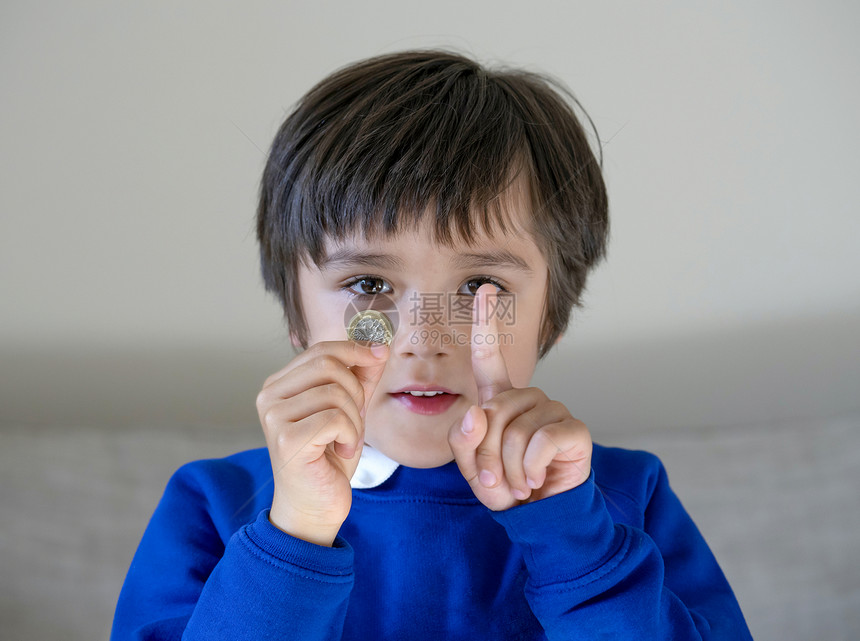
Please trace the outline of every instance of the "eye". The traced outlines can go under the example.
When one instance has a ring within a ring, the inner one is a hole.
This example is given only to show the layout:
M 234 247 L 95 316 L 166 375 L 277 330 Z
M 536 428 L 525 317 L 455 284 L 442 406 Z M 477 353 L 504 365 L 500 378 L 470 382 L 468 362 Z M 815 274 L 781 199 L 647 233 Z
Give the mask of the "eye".
M 371 276 L 361 276 L 350 281 L 344 284 L 341 288 L 350 292 L 355 295 L 366 295 L 371 296 L 389 292 L 392 290 L 383 279 Z
M 498 292 L 506 292 L 508 291 L 503 285 L 493 278 L 486 276 L 478 276 L 470 279 L 464 283 L 463 287 L 467 291 L 459 291 L 458 293 L 474 296 L 479 288 L 484 284 L 488 283 L 492 284 L 496 287 Z

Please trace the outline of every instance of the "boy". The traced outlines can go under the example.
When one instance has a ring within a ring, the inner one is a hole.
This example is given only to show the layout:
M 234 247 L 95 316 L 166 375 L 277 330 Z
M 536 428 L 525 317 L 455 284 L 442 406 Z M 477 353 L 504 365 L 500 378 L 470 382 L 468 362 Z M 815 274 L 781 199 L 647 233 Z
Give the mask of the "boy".
M 606 194 L 600 171 L 574 112 L 553 84 L 531 73 L 487 70 L 457 54 L 429 51 L 380 56 L 340 70 L 309 91 L 275 137 L 262 181 L 258 226 L 264 282 L 283 304 L 293 343 L 305 350 L 265 381 L 256 403 L 268 448 L 186 465 L 173 476 L 135 556 L 117 607 L 113 639 L 744 639 L 750 637 L 734 595 L 704 541 L 672 492 L 660 462 L 653 455 L 593 445 L 588 430 L 563 404 L 528 386 L 537 362 L 562 336 L 590 269 L 603 256 L 608 226 Z M 392 342 L 372 345 L 347 340 L 344 312 L 381 308 L 397 325 Z

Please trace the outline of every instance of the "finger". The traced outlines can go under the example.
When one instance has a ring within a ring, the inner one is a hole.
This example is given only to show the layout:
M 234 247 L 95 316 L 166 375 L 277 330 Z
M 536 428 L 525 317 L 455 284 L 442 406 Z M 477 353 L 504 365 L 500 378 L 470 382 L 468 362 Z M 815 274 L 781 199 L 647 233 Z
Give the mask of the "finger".
M 341 408 L 329 408 L 313 414 L 296 422 L 289 422 L 286 416 L 290 410 L 279 404 L 268 412 L 266 418 L 267 424 L 285 425 L 286 429 L 274 430 L 270 429 L 267 433 L 270 450 L 277 452 L 278 470 L 292 463 L 307 464 L 321 459 L 329 445 L 341 444 L 341 449 L 345 448 L 347 452 L 355 452 L 360 442 L 358 430 L 350 417 Z
M 534 410 L 516 417 L 505 429 L 502 437 L 501 452 L 501 458 L 504 470 L 505 479 L 510 487 L 514 498 L 521 500 L 528 498 L 532 488 L 528 485 L 524 465 L 525 453 L 534 433 L 539 429 L 538 424 L 535 419 L 536 412 Z
M 586 479 L 590 473 L 591 440 L 589 432 L 583 423 L 573 418 L 555 423 L 545 425 L 532 436 L 523 458 L 523 463 L 528 485 L 533 489 L 542 488 L 547 480 L 547 470 L 551 464 L 555 463 L 562 469 L 565 477 L 575 482 L 567 487 L 577 485 Z
M 478 473 L 475 457 L 475 450 L 486 434 L 487 428 L 486 417 L 482 409 L 472 404 L 461 421 L 452 425 L 449 431 L 448 440 L 458 466 L 462 475 L 470 484 L 477 479 Z
M 550 402 L 546 395 L 540 388 L 534 387 L 527 388 L 514 388 L 501 392 L 482 405 L 482 409 L 487 413 L 491 428 L 497 423 L 502 430 L 518 416 L 546 403 Z M 560 420 L 564 415 L 560 415 L 556 420 Z M 534 428 L 536 429 L 541 425 L 539 424 Z
M 480 468 L 488 471 L 482 478 L 491 488 L 495 480 L 520 490 L 514 497 L 520 500 L 527 498 L 529 488 L 525 482 L 522 470 L 522 457 L 531 434 L 539 428 L 546 412 L 543 408 L 540 413 L 534 413 L 536 407 L 546 408 L 547 397 L 540 388 L 515 388 L 500 393 L 481 406 L 488 418 L 488 435 L 480 446 L 478 458 Z
M 363 389 L 363 401 L 360 412 L 361 417 L 364 417 L 373 397 L 384 371 L 390 351 L 389 347 L 382 344 L 378 344 L 373 347 L 376 355 L 377 361 L 373 364 L 365 366 L 353 366 L 351 370 L 360 383 Z
M 324 354 L 317 358 L 299 365 L 280 378 L 270 383 L 258 393 L 258 408 L 264 409 L 268 406 L 283 399 L 295 397 L 302 393 L 311 389 L 333 383 L 340 384 L 359 405 L 363 400 L 363 388 L 356 376 L 338 359 L 328 354 Z
M 291 371 L 307 364 L 324 355 L 330 356 L 338 360 L 348 368 L 355 366 L 372 366 L 388 358 L 388 349 L 383 349 L 376 344 L 370 345 L 352 341 L 345 340 L 341 341 L 322 341 L 312 345 L 292 359 L 285 367 L 269 376 L 263 384 L 263 389 L 275 383 Z
M 331 409 L 340 409 L 350 418 L 361 436 L 363 432 L 363 422 L 360 415 L 360 409 L 354 397 L 338 383 L 330 383 L 314 387 L 279 403 L 283 404 L 283 420 L 292 423 L 296 423 L 317 413 Z M 272 427 L 276 429 L 283 429 L 285 423 Z
M 493 420 L 489 413 L 482 410 L 488 424 L 484 438 L 477 446 L 475 452 L 478 480 L 484 488 L 490 489 L 508 485 L 504 482 L 505 478 L 503 463 L 501 456 L 501 446 L 504 427 L 498 420 Z
M 522 432 L 522 442 L 519 448 L 519 456 L 522 456 L 529 437 L 540 426 L 532 419 L 515 423 L 517 418 L 536 407 L 540 402 L 546 400 L 545 394 L 539 388 L 524 388 L 503 391 L 481 406 L 487 418 L 488 426 L 487 433 L 476 449 L 476 458 L 479 471 L 478 478 L 485 487 L 490 488 L 501 487 L 510 488 L 503 453 L 503 443 L 508 430 L 513 424 L 515 432 Z M 521 489 L 525 492 L 526 486 L 521 482 Z M 517 439 L 517 434 L 512 434 L 510 438 Z M 521 461 L 515 465 L 521 466 Z
M 258 395 L 257 400 L 258 413 L 262 414 L 269 406 L 283 398 L 291 398 L 307 390 L 330 382 L 337 383 L 344 387 L 362 412 L 381 376 L 385 361 L 389 353 L 388 348 L 383 345 L 382 356 L 374 355 L 375 365 L 364 368 L 357 366 L 348 367 L 344 362 L 351 360 L 344 357 L 340 345 L 328 344 L 335 349 L 335 354 L 330 353 L 328 347 L 317 347 L 318 343 L 307 351 L 315 350 L 316 354 L 315 358 L 291 365 L 289 370 L 279 372 L 280 378 L 271 377 Z M 363 347 L 359 346 L 359 360 L 364 361 Z
M 480 407 L 473 405 L 468 410 L 461 423 L 455 423 L 449 432 L 449 443 L 461 474 L 467 481 L 478 499 L 488 507 L 494 510 L 504 509 L 512 505 L 512 498 L 506 485 L 497 484 L 491 488 L 487 488 L 480 480 L 480 469 L 477 459 L 477 449 L 486 436 L 488 427 L 486 415 Z
M 548 400 L 543 392 L 536 387 L 515 391 L 520 393 L 522 410 L 513 419 L 505 429 L 502 439 L 502 457 L 507 481 L 511 487 L 520 490 L 519 494 L 528 494 L 533 487 L 529 484 L 525 467 L 525 453 L 534 435 L 545 426 L 571 419 L 569 412 L 564 404 Z M 515 491 L 514 495 L 521 500 L 523 499 Z M 529 407 L 526 403 L 533 403 Z
M 513 388 L 508 371 L 500 349 L 500 344 L 496 315 L 497 295 L 493 284 L 484 284 L 477 290 L 473 306 L 473 319 L 471 341 L 471 358 L 473 373 L 477 384 L 479 404 L 483 404 L 498 393 Z

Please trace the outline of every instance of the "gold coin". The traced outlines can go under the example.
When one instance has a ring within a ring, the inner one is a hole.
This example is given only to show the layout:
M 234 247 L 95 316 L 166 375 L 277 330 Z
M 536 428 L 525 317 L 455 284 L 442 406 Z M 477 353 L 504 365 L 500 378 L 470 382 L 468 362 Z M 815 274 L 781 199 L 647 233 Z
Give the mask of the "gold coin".
M 347 333 L 350 340 L 361 342 L 366 342 L 383 343 L 390 346 L 393 336 L 393 326 L 390 320 L 384 313 L 373 309 L 368 309 L 355 314 L 350 321 L 347 329 Z

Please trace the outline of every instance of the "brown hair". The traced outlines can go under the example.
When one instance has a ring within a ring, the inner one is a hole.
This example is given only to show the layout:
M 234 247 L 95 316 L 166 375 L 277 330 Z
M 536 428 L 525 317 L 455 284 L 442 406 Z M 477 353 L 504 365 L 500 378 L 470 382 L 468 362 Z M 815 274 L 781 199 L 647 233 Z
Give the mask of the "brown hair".
M 579 305 L 589 269 L 604 256 L 608 230 L 608 203 L 599 160 L 595 158 L 573 107 L 583 111 L 577 100 L 561 84 L 548 77 L 521 70 L 489 70 L 460 54 L 444 51 L 409 51 L 369 58 L 339 70 L 312 88 L 299 102 L 275 135 L 262 178 L 256 224 L 264 285 L 282 304 L 287 324 L 303 347 L 307 347 L 307 332 L 298 289 L 299 261 L 319 264 L 324 257 L 326 237 L 342 240 L 357 231 L 388 236 L 416 225 L 429 212 L 435 212 L 435 241 L 449 245 L 457 240 L 471 242 L 478 222 L 488 234 L 497 224 L 504 233 L 507 224 L 497 198 L 520 171 L 527 175 L 532 205 L 532 233 L 549 266 L 547 298 L 539 343 L 542 358 L 566 329 L 572 308 Z

